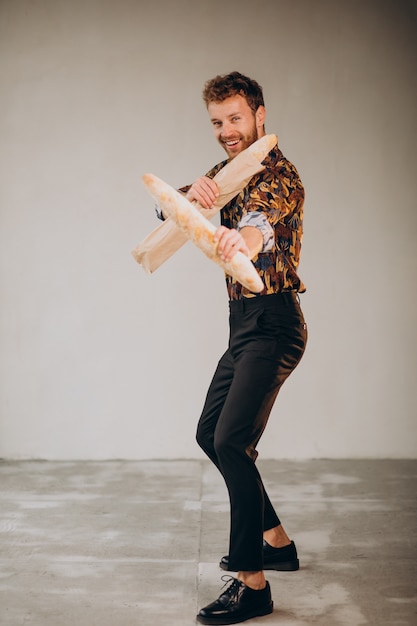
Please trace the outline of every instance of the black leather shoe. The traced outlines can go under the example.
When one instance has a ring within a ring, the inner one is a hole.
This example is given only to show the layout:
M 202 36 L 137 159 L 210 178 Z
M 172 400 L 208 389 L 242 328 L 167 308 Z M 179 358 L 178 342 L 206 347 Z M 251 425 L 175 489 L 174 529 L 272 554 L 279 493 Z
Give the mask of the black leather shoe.
M 263 545 L 264 570 L 289 571 L 295 571 L 299 569 L 299 560 L 297 556 L 297 552 L 296 547 L 293 541 L 287 546 L 276 548 L 270 546 L 264 539 Z M 229 571 L 229 556 L 223 556 L 219 564 L 221 569 Z
M 197 616 L 197 621 L 202 624 L 215 625 L 223 625 L 234 624 L 245 621 L 252 618 L 269 614 L 273 612 L 273 605 L 269 583 L 267 581 L 265 589 L 259 590 L 253 590 L 237 579 L 230 576 L 226 582 L 230 582 L 228 588 L 221 594 L 217 600 L 200 610 Z M 226 577 L 222 577 L 223 581 Z

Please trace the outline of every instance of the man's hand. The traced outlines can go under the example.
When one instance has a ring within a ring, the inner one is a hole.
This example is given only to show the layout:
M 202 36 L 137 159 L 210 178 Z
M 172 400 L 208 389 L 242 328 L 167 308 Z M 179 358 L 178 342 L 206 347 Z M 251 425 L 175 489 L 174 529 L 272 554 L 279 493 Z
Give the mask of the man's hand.
M 187 192 L 186 197 L 190 202 L 197 200 L 202 207 L 206 209 L 212 208 L 213 205 L 219 195 L 219 189 L 215 181 L 208 177 L 204 176 L 196 180 Z
M 217 249 L 223 261 L 229 262 L 238 251 L 241 252 L 251 259 L 259 253 L 263 245 L 263 238 L 261 232 L 257 228 L 249 226 L 243 228 L 240 232 L 234 229 L 229 229 L 224 226 L 220 226 L 215 233 L 215 240 L 217 243 Z

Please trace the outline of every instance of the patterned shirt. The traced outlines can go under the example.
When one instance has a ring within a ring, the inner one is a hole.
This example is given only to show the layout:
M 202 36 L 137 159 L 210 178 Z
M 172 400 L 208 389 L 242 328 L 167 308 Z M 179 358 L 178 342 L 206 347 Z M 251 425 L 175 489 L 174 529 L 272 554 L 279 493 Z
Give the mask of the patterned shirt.
M 304 292 L 306 289 L 297 274 L 300 257 L 303 229 L 304 188 L 295 167 L 286 159 L 276 145 L 268 154 L 263 163 L 265 169 L 253 177 L 245 188 L 221 210 L 221 222 L 224 226 L 239 230 L 248 225 L 259 228 L 263 236 L 264 245 L 260 253 L 252 259 L 254 265 L 264 283 L 265 287 L 260 296 L 286 291 Z M 229 298 L 233 300 L 258 296 L 244 287 L 233 278 L 226 274 L 226 281 Z M 206 175 L 212 179 L 226 164 L 227 160 L 213 167 Z

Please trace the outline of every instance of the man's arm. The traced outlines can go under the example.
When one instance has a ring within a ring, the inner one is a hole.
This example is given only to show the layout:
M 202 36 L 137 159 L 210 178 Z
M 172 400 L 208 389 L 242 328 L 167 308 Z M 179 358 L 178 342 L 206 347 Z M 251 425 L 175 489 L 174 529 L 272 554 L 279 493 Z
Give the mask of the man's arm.
M 258 228 L 251 226 L 246 226 L 238 231 L 221 226 L 216 232 L 215 239 L 218 243 L 218 250 L 223 261 L 229 262 L 235 254 L 239 251 L 243 253 L 250 259 L 254 258 L 263 248 L 263 236 L 261 232 Z M 218 186 L 214 180 L 206 176 L 202 176 L 191 185 L 185 194 L 186 198 L 191 202 L 196 200 L 204 208 L 208 209 L 212 207 L 219 195 L 219 190 Z
M 191 202 L 198 201 L 201 207 L 207 209 L 212 208 L 220 193 L 217 183 L 208 176 L 202 176 L 193 183 L 192 185 L 179 189 L 179 192 L 183 194 Z M 155 209 L 158 219 L 163 221 L 168 218 L 156 203 Z
M 229 262 L 238 251 L 242 252 L 250 259 L 254 258 L 263 248 L 263 236 L 261 232 L 258 228 L 251 226 L 245 226 L 239 231 L 233 229 L 229 229 L 224 226 L 220 226 L 217 230 L 215 236 L 218 246 L 218 250 L 223 261 Z
M 208 209 L 212 208 L 220 192 L 217 183 L 212 179 L 206 176 L 202 176 L 193 183 L 185 194 L 186 198 L 191 202 L 196 200 L 203 208 Z

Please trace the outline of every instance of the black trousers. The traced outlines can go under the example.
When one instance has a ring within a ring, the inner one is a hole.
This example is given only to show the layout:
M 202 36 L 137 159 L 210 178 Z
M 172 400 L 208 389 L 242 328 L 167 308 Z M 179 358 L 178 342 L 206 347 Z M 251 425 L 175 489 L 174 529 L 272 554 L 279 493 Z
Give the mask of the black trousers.
M 228 349 L 220 360 L 208 391 L 203 410 L 197 427 L 197 442 L 223 475 L 229 493 L 231 517 L 229 555 L 230 569 L 234 571 L 259 571 L 263 569 L 263 531 L 279 525 L 280 521 L 265 490 L 261 477 L 255 465 L 257 455 L 256 446 L 265 428 L 274 402 L 281 386 L 299 362 L 304 352 L 307 339 L 307 329 L 299 303 L 298 296 L 294 291 L 230 302 L 230 336 Z

